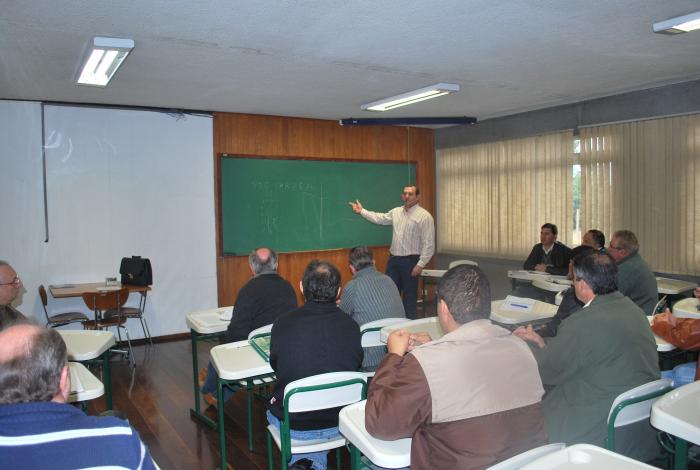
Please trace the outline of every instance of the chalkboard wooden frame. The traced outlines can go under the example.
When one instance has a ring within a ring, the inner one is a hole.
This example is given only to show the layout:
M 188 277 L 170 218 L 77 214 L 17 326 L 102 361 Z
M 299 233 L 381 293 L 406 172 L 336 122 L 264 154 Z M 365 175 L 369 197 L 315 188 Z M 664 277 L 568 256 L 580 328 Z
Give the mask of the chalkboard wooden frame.
M 414 184 L 417 179 L 417 161 L 411 161 L 319 158 L 275 156 L 219 154 L 216 163 L 218 168 L 217 195 L 217 215 L 220 256 L 246 256 L 253 247 L 270 246 L 281 252 L 300 252 L 347 248 L 354 245 L 389 246 L 391 238 L 391 227 L 373 225 L 352 212 L 346 202 L 359 198 L 368 209 L 383 212 L 401 205 L 400 192 L 405 184 Z M 235 221 L 254 220 L 261 222 L 241 232 Z M 275 174 L 253 173 L 262 169 Z M 324 200 L 328 201 L 325 209 L 319 209 Z M 314 227 L 314 233 L 305 232 L 310 229 Z M 285 180 L 290 174 L 294 180 Z

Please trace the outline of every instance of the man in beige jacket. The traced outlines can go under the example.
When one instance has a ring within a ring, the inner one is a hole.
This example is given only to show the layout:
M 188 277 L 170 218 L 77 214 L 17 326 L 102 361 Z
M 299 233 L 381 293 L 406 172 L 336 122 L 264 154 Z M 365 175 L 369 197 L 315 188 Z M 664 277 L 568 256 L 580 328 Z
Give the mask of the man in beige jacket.
M 447 272 L 438 286 L 438 318 L 445 335 L 441 338 L 415 346 L 425 338 L 401 330 L 393 332 L 388 339 L 388 354 L 381 363 L 369 388 L 366 410 L 366 425 L 370 434 L 381 439 L 394 439 L 412 437 L 411 469 L 432 469 L 483 468 L 547 442 L 541 403 L 543 389 L 534 357 L 525 342 L 490 322 L 491 299 L 488 280 L 480 269 L 474 266 L 460 265 Z

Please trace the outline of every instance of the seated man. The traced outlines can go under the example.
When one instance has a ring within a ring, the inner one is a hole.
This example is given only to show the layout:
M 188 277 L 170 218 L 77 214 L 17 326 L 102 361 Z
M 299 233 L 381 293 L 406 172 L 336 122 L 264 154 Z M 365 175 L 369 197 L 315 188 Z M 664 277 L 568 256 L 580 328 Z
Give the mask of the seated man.
M 30 324 L 17 324 L 0 332 L 0 453 L 3 468 L 45 469 L 110 468 L 155 469 L 148 451 L 133 428 L 126 422 L 118 418 L 88 416 L 78 408 L 66 404 L 70 391 L 70 375 L 68 366 L 66 345 L 57 331 Z
M 636 235 L 628 230 L 620 230 L 615 232 L 609 246 L 609 253 L 617 263 L 618 271 L 618 288 L 621 293 L 629 298 L 642 309 L 645 315 L 652 315 L 658 300 L 658 290 L 656 278 L 649 266 L 638 253 L 639 245 Z
M 542 337 L 551 337 L 556 335 L 561 322 L 573 314 L 581 310 L 584 304 L 576 297 L 574 288 L 573 286 L 563 291 L 562 300 L 554 317 L 548 322 L 541 326 L 535 327 L 535 331 Z M 593 250 L 590 246 L 582 245 L 572 249 L 572 257 Z M 571 259 L 569 262 L 569 270 L 568 279 L 573 280 L 573 264 Z
M 558 230 L 556 225 L 550 223 L 546 223 L 541 227 L 540 236 L 541 243 L 534 245 L 531 252 L 523 265 L 524 270 L 533 270 L 545 272 L 556 275 L 567 275 L 568 263 L 571 256 L 571 250 L 566 246 L 557 241 Z
M 270 349 L 270 364 L 277 377 L 272 397 L 269 402 L 267 416 L 270 423 L 279 427 L 279 421 L 283 419 L 283 399 L 285 387 L 292 381 L 323 373 L 343 371 L 356 371 L 361 367 L 363 354 L 358 325 L 335 304 L 340 290 L 340 274 L 336 267 L 327 262 L 315 260 L 306 267 L 300 287 L 306 302 L 304 306 L 279 317 L 273 326 Z M 290 425 L 292 439 L 312 439 L 335 438 L 338 434 L 338 409 L 293 414 Z M 327 451 L 310 454 L 293 455 L 290 464 L 304 458 L 313 462 L 313 468 L 319 470 L 326 469 Z
M 233 314 L 227 330 L 226 341 L 231 342 L 246 340 L 251 331 L 274 322 L 280 315 L 295 309 L 297 305 L 296 295 L 290 283 L 277 273 L 278 259 L 276 252 L 271 249 L 263 247 L 252 251 L 249 256 L 249 265 L 253 278 L 242 287 L 237 297 Z M 201 388 L 205 402 L 216 407 L 217 379 L 216 372 L 211 363 L 208 367 L 201 370 L 199 375 Z M 224 400 L 227 401 L 234 393 L 227 386 L 224 390 Z
M 22 287 L 22 283 L 16 272 L 6 261 L 0 260 L 0 331 L 4 328 L 16 322 L 25 320 L 25 317 L 11 305 L 18 295 Z
M 602 231 L 595 229 L 589 230 L 583 235 L 581 245 L 590 247 L 596 250 L 606 252 L 605 243 L 605 237 Z
M 378 272 L 375 268 L 371 250 L 367 247 L 359 246 L 351 249 L 349 255 L 350 268 L 354 279 L 347 283 L 344 289 L 339 307 L 361 326 L 369 322 L 386 318 L 405 317 L 404 308 L 401 297 L 395 284 L 389 276 Z M 366 348 L 363 363 L 363 371 L 374 371 L 385 355 L 385 346 Z
M 544 385 L 552 387 L 544 398 L 545 426 L 551 442 L 563 442 L 567 444 L 586 443 L 604 446 L 607 417 L 614 399 L 620 394 L 642 384 L 659 379 L 660 374 L 655 340 L 647 320 L 637 305 L 617 291 L 617 266 L 609 254 L 591 251 L 574 257 L 574 286 L 576 295 L 584 304 L 583 309 L 565 321 L 555 337 L 544 340 L 530 328 L 520 332 L 520 336 L 536 343 L 539 347 L 533 348 Z M 621 452 L 628 453 L 633 449 L 619 446 Z
M 474 266 L 460 265 L 449 270 L 440 281 L 438 288 L 438 317 L 445 336 L 412 349 L 413 337 L 403 330 L 394 331 L 388 338 L 388 354 L 381 363 L 369 387 L 365 416 L 366 428 L 372 436 L 387 440 L 412 437 L 411 469 L 447 469 L 484 468 L 522 452 L 546 443 L 541 398 L 544 392 L 535 361 L 526 344 L 489 320 L 491 309 L 490 287 L 487 279 L 480 269 Z

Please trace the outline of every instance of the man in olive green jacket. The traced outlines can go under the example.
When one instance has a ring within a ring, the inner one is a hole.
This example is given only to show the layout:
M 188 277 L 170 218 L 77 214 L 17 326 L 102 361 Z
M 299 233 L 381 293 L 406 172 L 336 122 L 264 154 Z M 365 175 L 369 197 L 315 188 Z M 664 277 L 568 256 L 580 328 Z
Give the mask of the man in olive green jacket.
M 618 288 L 621 293 L 629 298 L 642 309 L 645 315 L 652 315 L 654 308 L 658 301 L 658 290 L 656 278 L 648 264 L 638 253 L 639 245 L 636 235 L 628 230 L 620 230 L 615 232 L 609 246 L 609 253 L 617 263 L 618 269 Z
M 539 345 L 533 348 L 543 383 L 549 390 L 543 400 L 546 430 L 551 442 L 588 443 L 603 446 L 605 437 L 607 417 L 614 399 L 620 394 L 642 384 L 659 379 L 660 374 L 655 340 L 645 317 L 637 305 L 617 291 L 617 265 L 607 253 L 587 252 L 574 258 L 574 286 L 577 297 L 585 304 L 582 310 L 562 324 L 556 337 L 543 339 L 529 327 L 516 330 L 515 334 Z

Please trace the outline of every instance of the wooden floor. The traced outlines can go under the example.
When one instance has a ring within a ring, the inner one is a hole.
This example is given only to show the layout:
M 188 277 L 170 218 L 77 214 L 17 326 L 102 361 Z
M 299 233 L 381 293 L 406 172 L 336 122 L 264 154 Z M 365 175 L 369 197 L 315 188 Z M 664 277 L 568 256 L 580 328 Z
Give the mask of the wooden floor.
M 139 433 L 155 460 L 163 470 L 178 469 L 217 469 L 220 463 L 218 432 L 189 416 L 194 403 L 191 350 L 191 342 L 187 340 L 150 344 L 134 346 L 136 369 L 131 369 L 126 362 L 113 358 L 112 367 L 114 409 L 121 411 Z M 228 467 L 239 470 L 258 469 L 268 469 L 265 435 L 266 420 L 264 404 L 259 400 L 254 401 L 254 453 L 248 452 L 244 392 L 238 392 L 225 406 L 228 463 Z M 198 359 L 201 367 L 208 363 L 209 351 L 215 343 L 201 342 L 198 346 Z M 88 413 L 96 414 L 105 410 L 104 399 L 90 401 Z M 208 416 L 216 421 L 216 410 L 203 403 L 202 407 Z M 349 468 L 349 456 L 344 449 L 341 453 L 344 468 Z M 329 468 L 334 468 L 335 455 L 332 451 L 329 457 Z M 275 452 L 275 468 L 280 469 L 279 453 Z

